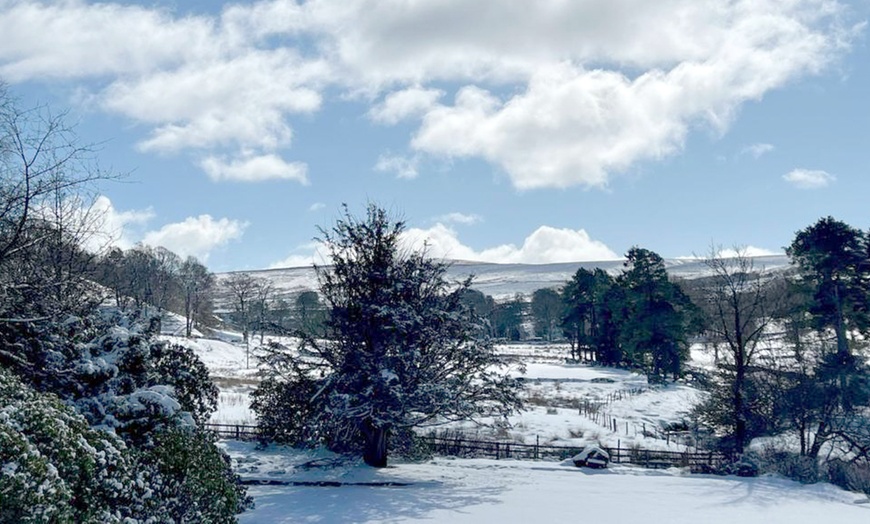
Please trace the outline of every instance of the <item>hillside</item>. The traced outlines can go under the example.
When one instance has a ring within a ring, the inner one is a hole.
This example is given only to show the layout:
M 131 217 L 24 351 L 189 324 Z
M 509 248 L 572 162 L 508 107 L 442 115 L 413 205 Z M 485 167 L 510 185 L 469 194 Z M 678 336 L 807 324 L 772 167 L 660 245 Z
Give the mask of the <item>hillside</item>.
M 559 287 L 569 280 L 579 268 L 593 269 L 600 268 L 614 275 L 622 271 L 623 263 L 620 259 L 600 262 L 580 262 L 545 264 L 501 264 L 461 261 L 453 262 L 448 272 L 449 279 L 460 281 L 470 276 L 474 277 L 474 288 L 499 300 L 509 298 L 518 293 L 529 295 L 538 289 L 550 287 Z M 282 298 L 292 297 L 303 291 L 317 289 L 316 274 L 311 266 L 242 272 L 261 278 L 269 279 L 277 291 L 278 296 Z M 665 263 L 669 272 L 673 277 L 690 279 L 710 275 L 709 269 L 698 259 L 666 259 Z M 784 255 L 754 257 L 755 267 L 767 270 L 780 270 L 789 266 L 789 259 Z M 219 279 L 225 278 L 232 273 L 222 273 L 217 275 Z

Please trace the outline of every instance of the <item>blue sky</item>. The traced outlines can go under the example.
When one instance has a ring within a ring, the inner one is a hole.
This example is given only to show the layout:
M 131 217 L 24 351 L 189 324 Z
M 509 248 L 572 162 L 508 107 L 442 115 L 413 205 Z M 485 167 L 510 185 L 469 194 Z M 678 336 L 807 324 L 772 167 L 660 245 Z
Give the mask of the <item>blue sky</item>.
M 636 244 L 670 257 L 704 254 L 711 244 L 748 247 L 751 253 L 781 252 L 796 232 L 828 214 L 866 230 L 870 156 L 870 50 L 867 42 L 869 3 L 822 0 L 629 0 L 541 1 L 526 5 L 495 0 L 270 1 L 229 4 L 214 2 L 37 2 L 0 0 L 0 77 L 22 106 L 42 103 L 68 111 L 82 141 L 100 143 L 100 166 L 126 174 L 124 182 L 103 184 L 97 204 L 106 214 L 104 229 L 122 248 L 143 242 L 201 258 L 215 272 L 306 264 L 316 257 L 315 228 L 333 223 L 343 202 L 359 213 L 370 200 L 394 210 L 408 220 L 410 243 L 426 239 L 433 255 L 486 261 L 539 263 L 618 258 Z

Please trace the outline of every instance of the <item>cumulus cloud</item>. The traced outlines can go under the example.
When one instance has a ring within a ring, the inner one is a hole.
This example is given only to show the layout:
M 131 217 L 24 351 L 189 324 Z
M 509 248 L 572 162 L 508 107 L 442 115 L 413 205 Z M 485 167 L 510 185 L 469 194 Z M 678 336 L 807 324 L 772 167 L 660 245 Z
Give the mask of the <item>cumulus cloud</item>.
M 108 2 L 91 3 L 80 0 L 48 3 L 0 0 L 0 76 L 14 82 L 52 78 L 88 79 L 99 106 L 147 128 L 140 149 L 163 154 L 195 149 L 198 157 L 231 157 L 223 163 L 236 166 L 248 156 L 267 158 L 292 146 L 294 117 L 316 113 L 325 105 L 327 89 L 371 105 L 366 112 L 372 121 L 388 125 L 419 120 L 419 128 L 409 140 L 411 148 L 437 156 L 481 158 L 502 169 L 517 188 L 606 186 L 612 176 L 645 162 L 680 153 L 688 133 L 700 126 L 724 133 L 740 106 L 805 75 L 818 73 L 847 49 L 859 26 L 850 26 L 844 5 L 835 0 L 658 0 L 592 0 L 584 2 L 541 0 L 534 8 L 498 0 L 421 2 L 352 0 L 303 2 L 272 0 L 227 6 L 218 14 L 178 14 L 166 9 Z M 395 157 L 384 157 L 383 169 L 415 177 L 416 167 Z M 461 86 L 457 93 L 444 92 L 445 85 Z
M 180 222 L 165 225 L 158 230 L 149 232 L 143 237 L 143 243 L 153 246 L 161 246 L 167 248 L 182 257 L 194 256 L 203 261 L 207 260 L 211 251 L 241 237 L 248 223 L 226 218 L 215 219 L 207 214 L 196 217 L 189 217 Z
M 314 264 L 322 265 L 326 265 L 330 262 L 327 257 L 328 251 L 325 245 L 319 242 L 313 242 L 297 247 L 294 251 L 286 257 L 269 265 L 269 269 L 276 269 L 302 267 L 310 267 Z
M 756 143 L 745 147 L 741 151 L 741 155 L 749 155 L 756 159 L 774 150 L 775 148 L 772 144 L 766 143 Z
M 800 189 L 818 189 L 826 187 L 835 181 L 836 177 L 822 170 L 795 169 L 783 176 L 784 180 L 789 183 Z
M 155 216 L 153 209 L 121 211 L 117 209 L 108 197 L 100 194 L 89 206 L 78 200 L 68 202 L 67 206 L 75 217 L 88 227 L 91 233 L 84 239 L 84 247 L 91 252 L 97 253 L 111 246 L 127 249 L 133 246 L 136 241 L 136 230 L 140 229 Z
M 405 248 L 415 250 L 425 250 L 428 256 L 438 259 L 460 260 L 499 263 L 542 264 L 565 262 L 616 260 L 623 259 L 600 241 L 592 239 L 586 231 L 542 226 L 526 237 L 520 247 L 513 244 L 505 244 L 477 250 L 462 243 L 456 231 L 448 225 L 438 223 L 428 229 L 414 228 L 407 229 L 402 235 L 400 242 Z M 270 269 L 309 266 L 313 263 L 328 264 L 328 249 L 322 243 L 311 243 L 299 247 L 287 257 L 270 265 Z
M 691 126 L 700 123 L 721 131 L 727 128 L 738 106 L 747 100 L 756 99 L 798 73 L 817 67 L 818 57 L 813 55 L 794 56 L 783 46 L 752 53 L 748 62 L 711 58 L 709 63 L 684 62 L 668 71 L 653 70 L 633 78 L 616 71 L 590 70 L 568 63 L 541 67 L 531 78 L 525 91 L 505 99 L 478 87 L 465 87 L 458 92 L 452 105 L 440 105 L 427 113 L 410 145 L 417 150 L 454 157 L 481 157 L 503 168 L 517 188 L 524 189 L 580 185 L 603 188 L 614 173 L 623 172 L 638 161 L 657 160 L 680 151 Z M 726 52 L 747 53 L 736 43 Z
M 228 180 L 233 181 L 252 182 L 270 180 L 294 180 L 304 184 L 308 184 L 306 164 L 298 162 L 287 162 L 276 154 L 258 155 L 229 160 L 212 156 L 203 159 L 199 164 L 211 179 L 217 181 Z
M 419 159 L 417 156 L 407 157 L 399 155 L 387 154 L 380 155 L 374 168 L 375 171 L 393 173 L 399 178 L 406 179 L 412 179 L 418 176 L 418 171 Z
M 395 124 L 408 118 L 421 116 L 428 112 L 445 93 L 439 89 L 426 89 L 415 87 L 391 93 L 385 97 L 384 101 L 370 109 L 369 116 L 373 121 L 386 124 Z
M 482 216 L 475 214 L 468 214 L 457 212 L 452 212 L 436 218 L 439 222 L 448 223 L 454 223 L 467 225 L 471 225 L 482 221 Z
M 614 260 L 622 258 L 603 243 L 592 239 L 585 230 L 560 229 L 547 226 L 541 226 L 525 239 L 520 247 L 513 244 L 506 244 L 488 248 L 478 251 L 461 243 L 455 230 L 443 224 L 439 223 L 428 229 L 411 228 L 404 234 L 403 241 L 408 246 L 415 249 L 425 248 L 432 257 L 439 258 L 500 263 L 521 263 L 536 264 L 566 262 Z

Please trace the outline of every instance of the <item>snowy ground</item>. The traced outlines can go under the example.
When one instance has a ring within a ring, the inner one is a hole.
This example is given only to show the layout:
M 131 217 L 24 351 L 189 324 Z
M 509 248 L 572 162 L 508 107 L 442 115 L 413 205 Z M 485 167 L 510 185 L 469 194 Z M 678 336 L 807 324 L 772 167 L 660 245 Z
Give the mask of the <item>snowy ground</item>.
M 250 443 L 223 442 L 242 478 L 282 482 L 286 485 L 253 485 L 249 491 L 256 501 L 256 508 L 239 516 L 242 523 L 418 522 L 563 522 L 590 519 L 618 522 L 669 523 L 813 523 L 817 522 L 870 523 L 870 503 L 866 496 L 845 492 L 827 484 L 805 486 L 772 476 L 753 479 L 692 475 L 676 469 L 654 471 L 619 465 L 601 473 L 575 468 L 569 463 L 504 460 L 439 458 L 420 464 L 400 463 L 378 471 L 354 462 L 343 462 L 324 452 L 317 454 L 275 447 L 257 451 Z M 590 443 L 627 447 L 634 445 L 650 449 L 682 449 L 681 445 L 663 440 L 660 430 L 686 418 L 689 409 L 698 402 L 701 393 L 685 384 L 651 388 L 643 376 L 623 370 L 565 363 L 566 346 L 529 344 L 500 347 L 501 352 L 521 357 L 527 364 L 525 372 L 511 371 L 526 381 L 529 409 L 510 418 L 511 427 L 480 427 L 467 423 L 453 427 L 486 438 L 498 438 L 521 442 L 573 446 Z M 249 408 L 249 396 L 258 381 L 256 363 L 232 333 L 219 340 L 164 337 L 191 346 L 208 366 L 221 389 L 219 408 L 212 421 L 250 425 L 256 420 Z M 580 405 L 598 405 L 598 415 L 580 412 Z M 311 486 L 323 480 L 340 486 Z
M 497 438 L 519 442 L 574 446 L 590 443 L 627 447 L 634 445 L 647 449 L 684 449 L 662 433 L 666 428 L 685 419 L 691 406 L 697 403 L 700 393 L 691 387 L 680 385 L 650 388 L 642 375 L 622 370 L 582 364 L 564 364 L 568 346 L 551 344 L 521 344 L 499 346 L 499 352 L 520 357 L 526 364 L 524 373 L 514 368 L 510 373 L 526 380 L 528 409 L 509 418 L 510 426 L 482 426 L 468 422 L 448 426 L 479 438 Z M 170 341 L 191 346 L 209 368 L 221 390 L 218 407 L 211 422 L 225 424 L 255 424 L 255 414 L 249 409 L 250 395 L 258 381 L 256 360 L 230 333 L 225 340 L 205 339 L 185 339 L 181 337 L 165 336 Z M 594 406 L 598 414 L 580 413 L 583 406 Z M 292 345 L 294 341 L 279 339 L 281 343 Z
M 276 448 L 259 451 L 241 442 L 225 444 L 246 478 L 293 482 L 298 485 L 262 485 L 249 488 L 257 507 L 239 516 L 242 523 L 357 523 L 442 522 L 459 523 L 570 522 L 574 521 L 709 524 L 772 524 L 821 523 L 856 524 L 870 522 L 870 503 L 866 496 L 846 492 L 827 484 L 805 485 L 774 477 L 748 479 L 687 474 L 677 469 L 653 471 L 618 465 L 602 472 L 578 468 L 569 463 L 474 459 L 437 459 L 418 464 L 398 464 L 379 471 L 356 463 L 330 464 L 327 454 L 315 455 Z M 331 486 L 311 486 L 311 482 L 331 482 Z

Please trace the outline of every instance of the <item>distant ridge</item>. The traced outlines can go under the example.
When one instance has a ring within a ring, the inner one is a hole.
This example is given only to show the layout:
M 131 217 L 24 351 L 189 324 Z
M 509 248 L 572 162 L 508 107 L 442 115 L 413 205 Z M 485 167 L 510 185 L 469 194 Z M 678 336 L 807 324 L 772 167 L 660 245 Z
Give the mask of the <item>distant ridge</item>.
M 623 260 L 616 260 L 593 262 L 575 262 L 540 264 L 503 264 L 458 260 L 453 260 L 447 276 L 454 280 L 461 280 L 474 275 L 473 287 L 497 299 L 507 299 L 519 293 L 528 295 L 541 288 L 562 287 L 581 267 L 590 270 L 600 268 L 615 276 L 623 269 Z M 296 267 L 219 273 L 217 278 L 222 279 L 233 273 L 245 273 L 270 280 L 280 297 L 287 298 L 308 290 L 315 290 L 318 286 L 316 275 L 312 267 Z M 701 259 L 664 259 L 670 276 L 688 279 L 710 276 L 710 271 Z M 775 271 L 787 268 L 791 263 L 786 255 L 752 257 L 756 269 Z

